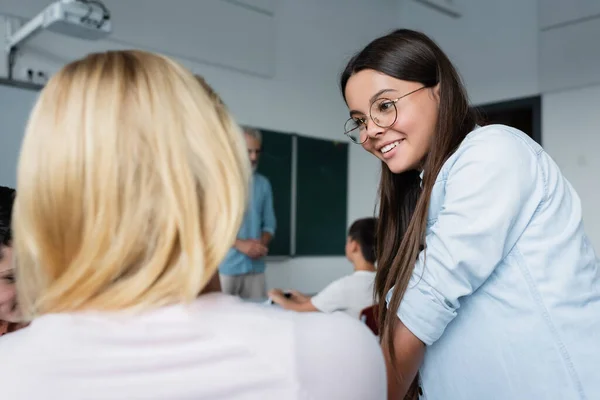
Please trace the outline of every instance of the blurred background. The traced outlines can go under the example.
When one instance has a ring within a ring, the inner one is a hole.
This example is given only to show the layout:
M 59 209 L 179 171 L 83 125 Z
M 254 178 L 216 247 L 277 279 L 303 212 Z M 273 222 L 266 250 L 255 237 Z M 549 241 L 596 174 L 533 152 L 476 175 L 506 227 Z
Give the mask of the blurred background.
M 239 122 L 265 131 L 262 171 L 273 183 L 277 216 L 280 221 L 276 248 L 267 265 L 268 287 L 292 287 L 307 293 L 317 292 L 334 279 L 352 272 L 352 267 L 343 257 L 346 225 L 358 218 L 374 214 L 379 163 L 358 146 L 347 143 L 342 131 L 348 113 L 339 91 L 338 76 L 350 56 L 376 37 L 398 28 L 412 28 L 430 35 L 452 59 L 464 79 L 473 105 L 480 107 L 488 122 L 506 123 L 518 127 L 540 142 L 562 169 L 581 197 L 586 228 L 596 248 L 600 250 L 600 214 L 594 209 L 600 202 L 600 190 L 597 174 L 600 169 L 600 70 L 600 1 L 582 0 L 170 0 L 104 0 L 112 19 L 112 34 L 100 40 L 86 40 L 43 31 L 20 47 L 10 63 L 5 44 L 13 31 L 53 2 L 44 0 L 0 0 L 0 34 L 4 61 L 0 65 L 0 185 L 14 186 L 16 161 L 25 123 L 35 97 L 47 78 L 67 62 L 91 52 L 111 49 L 140 48 L 170 55 L 204 77 L 221 95 Z M 317 232 L 308 239 L 305 232 Z

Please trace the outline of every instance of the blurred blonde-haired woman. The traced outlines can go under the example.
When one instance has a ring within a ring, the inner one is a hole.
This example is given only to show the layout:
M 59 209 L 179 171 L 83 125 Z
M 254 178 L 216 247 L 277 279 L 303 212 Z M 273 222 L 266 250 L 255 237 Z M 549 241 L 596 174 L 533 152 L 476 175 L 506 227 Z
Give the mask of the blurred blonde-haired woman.
M 300 315 L 251 304 L 219 293 L 217 267 L 234 240 L 245 209 L 250 168 L 242 136 L 222 102 L 187 70 L 168 58 L 139 51 L 116 51 L 87 56 L 64 67 L 46 85 L 32 113 L 23 143 L 18 172 L 18 192 L 14 213 L 14 247 L 17 263 L 17 289 L 19 305 L 31 327 L 0 338 L 0 377 L 4 399 L 60 398 L 67 399 L 378 399 L 385 398 L 385 373 L 382 355 L 375 340 L 359 322 L 339 316 Z

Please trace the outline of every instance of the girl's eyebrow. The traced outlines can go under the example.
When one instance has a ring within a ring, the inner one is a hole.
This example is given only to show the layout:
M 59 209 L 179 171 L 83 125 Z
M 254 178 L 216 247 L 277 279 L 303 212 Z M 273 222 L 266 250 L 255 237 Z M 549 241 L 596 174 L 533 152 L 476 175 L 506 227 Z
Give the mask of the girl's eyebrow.
M 383 89 L 377 92 L 369 99 L 369 103 L 373 103 L 378 97 L 385 93 L 395 91 L 397 90 L 390 88 L 386 88 L 388 89 Z M 349 114 L 350 114 L 351 117 L 354 114 L 360 114 L 365 115 L 365 114 L 357 110 L 350 110 Z
M 12 274 L 14 273 L 14 269 L 12 266 L 0 271 L 0 277 L 7 275 Z M 1 256 L 0 258 L 1 260 Z
M 383 94 L 388 92 L 395 91 L 395 89 L 389 88 L 385 89 L 383 89 L 374 94 L 370 99 L 370 103 L 373 103 L 377 98 Z

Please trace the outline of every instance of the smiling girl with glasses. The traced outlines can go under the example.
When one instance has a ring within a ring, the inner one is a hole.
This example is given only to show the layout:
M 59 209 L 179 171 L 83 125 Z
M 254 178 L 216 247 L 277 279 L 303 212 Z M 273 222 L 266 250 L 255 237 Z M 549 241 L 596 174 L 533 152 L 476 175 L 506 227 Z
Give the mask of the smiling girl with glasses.
M 600 394 L 597 367 L 600 363 L 600 348 L 597 337 L 600 328 L 600 269 L 593 249 L 583 229 L 581 204 L 577 194 L 548 154 L 525 133 L 504 125 L 479 126 L 455 67 L 441 50 L 428 36 L 409 30 L 399 30 L 375 40 L 350 60 L 341 77 L 341 90 L 351 114 L 343 130 L 350 139 L 381 160 L 378 266 L 376 293 L 380 301 L 380 327 L 388 368 L 389 399 L 401 399 L 420 370 L 415 391 L 429 400 L 530 399 L 588 399 Z

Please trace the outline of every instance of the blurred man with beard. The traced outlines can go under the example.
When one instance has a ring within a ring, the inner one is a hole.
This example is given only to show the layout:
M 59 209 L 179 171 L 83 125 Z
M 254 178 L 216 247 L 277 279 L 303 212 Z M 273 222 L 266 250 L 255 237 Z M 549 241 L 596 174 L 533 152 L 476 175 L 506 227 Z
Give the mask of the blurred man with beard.
M 253 172 L 249 204 L 241 227 L 234 245 L 219 268 L 221 284 L 223 292 L 249 299 L 261 299 L 267 297 L 266 288 L 265 271 L 266 265 L 264 259 L 268 252 L 268 246 L 275 232 L 276 222 L 273 206 L 273 199 L 271 186 L 269 180 L 264 176 L 256 171 L 258 164 L 262 147 L 262 136 L 259 130 L 245 128 L 244 135 Z

